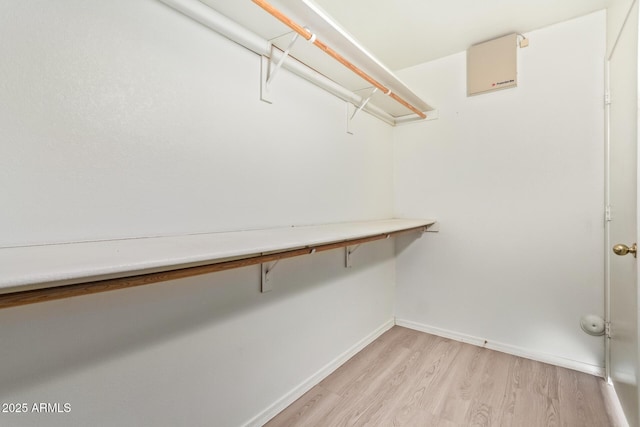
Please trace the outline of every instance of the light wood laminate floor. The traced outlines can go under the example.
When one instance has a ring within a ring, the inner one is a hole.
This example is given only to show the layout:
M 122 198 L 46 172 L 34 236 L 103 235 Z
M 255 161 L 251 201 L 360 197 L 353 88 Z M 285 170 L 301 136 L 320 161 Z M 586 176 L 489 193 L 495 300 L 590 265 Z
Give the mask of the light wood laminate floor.
M 525 427 L 548 426 L 604 427 L 613 425 L 609 419 L 603 394 L 604 380 L 590 375 L 395 326 L 389 330 L 269 422 L 266 426 L 439 426 L 443 427 L 464 426 L 512 426 Z

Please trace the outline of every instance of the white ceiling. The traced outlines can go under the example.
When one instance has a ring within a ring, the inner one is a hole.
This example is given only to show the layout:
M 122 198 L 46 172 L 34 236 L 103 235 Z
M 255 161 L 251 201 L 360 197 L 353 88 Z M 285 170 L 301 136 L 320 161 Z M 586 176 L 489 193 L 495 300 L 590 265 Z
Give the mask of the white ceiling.
M 408 0 L 313 0 L 367 49 L 390 69 L 397 70 L 466 50 L 471 45 L 500 36 L 515 32 L 524 33 L 606 8 L 613 0 Z M 269 40 L 291 31 L 249 0 L 199 0 Z M 283 12 L 301 9 L 298 5 L 303 0 L 268 0 Z
M 314 0 L 369 50 L 391 69 L 396 70 L 466 50 L 471 45 L 503 35 L 515 32 L 524 33 L 606 8 L 611 0 L 448 0 Z

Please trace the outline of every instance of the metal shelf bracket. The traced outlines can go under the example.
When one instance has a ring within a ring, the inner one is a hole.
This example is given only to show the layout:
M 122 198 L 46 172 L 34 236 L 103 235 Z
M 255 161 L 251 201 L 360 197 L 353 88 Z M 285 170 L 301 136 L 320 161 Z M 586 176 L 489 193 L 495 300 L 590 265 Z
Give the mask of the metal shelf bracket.
M 279 260 L 272 263 L 261 263 L 261 292 L 264 293 L 271 291 L 273 288 L 271 277 L 271 273 L 279 262 Z
M 425 232 L 439 232 L 440 230 L 440 224 L 439 222 L 435 222 L 432 224 L 427 226 Z
M 359 243 L 358 245 L 350 246 L 346 246 L 345 249 L 345 268 L 351 268 L 352 266 L 352 262 L 351 255 L 360 247 Z
M 379 89 L 376 86 L 370 94 L 354 112 L 350 118 L 350 120 L 354 120 L 353 119 L 367 104 L 378 90 Z
M 353 135 L 354 133 L 352 129 L 351 123 L 355 117 L 367 104 L 378 90 L 375 86 L 372 91 L 366 99 L 363 98 L 363 100 L 359 106 L 351 113 L 350 103 L 347 104 L 347 133 Z
M 289 53 L 298 39 L 300 34 L 295 33 L 291 41 L 285 51 L 283 52 L 275 65 L 272 63 L 275 59 L 277 49 L 271 43 L 270 50 L 270 57 L 261 56 L 261 100 L 265 102 L 272 103 L 272 99 L 270 90 L 270 86 L 278 72 L 281 68 Z

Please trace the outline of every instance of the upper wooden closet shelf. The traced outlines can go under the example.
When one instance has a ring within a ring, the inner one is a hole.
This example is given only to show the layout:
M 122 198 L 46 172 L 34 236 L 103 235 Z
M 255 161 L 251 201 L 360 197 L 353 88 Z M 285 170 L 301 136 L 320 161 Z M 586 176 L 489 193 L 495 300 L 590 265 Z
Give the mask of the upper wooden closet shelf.
M 380 89 L 380 94 L 376 91 L 369 102 L 385 105 L 385 110 L 391 113 L 395 117 L 413 112 L 423 119 L 427 117 L 423 111 L 430 111 L 432 108 L 419 98 L 388 69 L 362 46 L 347 31 L 342 28 L 325 12 L 311 0 L 302 0 L 291 5 L 298 5 L 298 13 L 294 11 L 305 23 L 304 29 L 297 21 L 291 21 L 290 16 L 277 9 L 270 3 L 264 0 L 251 0 L 256 4 L 311 43 L 315 45 L 318 49 L 299 48 L 294 56 L 305 64 L 309 64 L 315 69 L 322 67 L 327 62 L 327 57 L 322 55 L 317 57 L 318 52 L 328 55 L 365 81 L 353 81 L 354 86 L 345 86 L 356 91 L 366 83 L 372 85 L 372 89 Z M 273 44 L 282 49 L 287 49 L 287 35 L 271 40 Z M 384 102 L 390 98 L 406 109 L 400 108 L 392 102 Z M 302 10 L 302 4 L 307 8 Z M 331 71 L 330 77 L 335 74 Z
M 365 110 L 392 124 L 434 117 L 429 113 L 435 110 L 407 87 L 400 79 L 369 52 L 352 36 L 311 0 L 245 0 L 239 1 L 217 0 L 193 0 L 160 0 L 177 10 L 261 55 L 279 60 L 280 52 L 288 50 L 295 33 L 292 28 L 302 35 L 291 48 L 289 62 L 285 61 L 284 66 L 294 72 L 360 107 L 367 100 Z M 330 84 L 319 82 L 322 77 L 339 86 L 350 95 L 334 91 Z M 298 67 L 304 63 L 310 72 L 302 72 Z M 276 53 L 270 49 L 272 45 L 276 47 Z M 332 52 L 344 60 L 336 59 Z M 377 91 L 370 97 L 376 86 Z
M 0 263 L 2 270 L 0 281 L 0 308 L 4 307 L 134 286 L 268 262 L 380 239 L 409 230 L 423 231 L 434 224 L 435 220 L 390 219 L 383 220 L 281 228 L 175 236 L 4 248 L 0 249 Z

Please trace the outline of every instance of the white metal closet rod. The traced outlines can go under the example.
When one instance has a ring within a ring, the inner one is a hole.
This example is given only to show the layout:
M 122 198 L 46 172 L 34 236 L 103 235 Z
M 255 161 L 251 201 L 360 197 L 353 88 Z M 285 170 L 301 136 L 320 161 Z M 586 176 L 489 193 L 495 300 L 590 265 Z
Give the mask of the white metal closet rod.
M 292 20 L 266 1 L 262 0 L 251 0 L 256 4 L 297 33 L 302 36 L 349 69 L 368 82 L 392 98 L 399 103 L 415 113 L 424 120 L 427 116 L 421 111 L 398 96 L 389 89 L 370 76 L 320 40 L 312 33 Z

